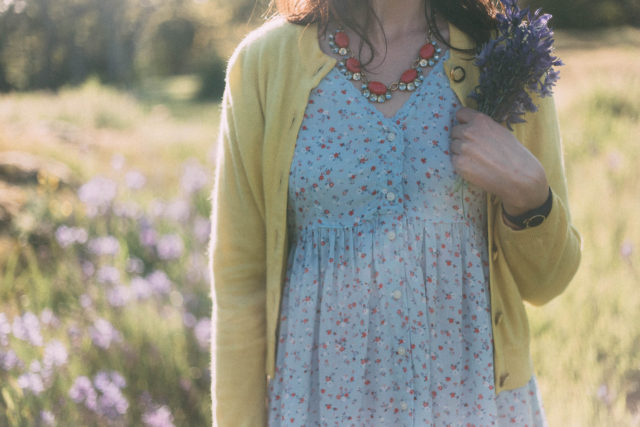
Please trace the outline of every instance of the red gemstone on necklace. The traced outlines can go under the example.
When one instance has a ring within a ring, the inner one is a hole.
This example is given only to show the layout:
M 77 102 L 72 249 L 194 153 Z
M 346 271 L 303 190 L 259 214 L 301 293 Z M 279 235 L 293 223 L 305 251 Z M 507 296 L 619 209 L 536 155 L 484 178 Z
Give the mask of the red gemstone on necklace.
M 433 57 L 435 53 L 435 46 L 431 43 L 426 43 L 420 50 L 419 54 L 421 58 L 425 59 L 429 59 Z
M 373 81 L 368 84 L 368 88 L 370 92 L 376 95 L 382 95 L 386 94 L 387 90 L 387 87 L 382 83 L 377 81 Z
M 340 31 L 335 34 L 334 39 L 336 45 L 341 48 L 347 48 L 349 44 L 349 38 L 347 34 L 344 32 Z
M 400 81 L 406 84 L 413 82 L 417 77 L 418 75 L 417 70 L 412 68 L 405 71 L 401 76 Z
M 346 69 L 352 73 L 357 73 L 361 72 L 361 65 L 359 60 L 355 58 L 348 58 L 346 62 Z

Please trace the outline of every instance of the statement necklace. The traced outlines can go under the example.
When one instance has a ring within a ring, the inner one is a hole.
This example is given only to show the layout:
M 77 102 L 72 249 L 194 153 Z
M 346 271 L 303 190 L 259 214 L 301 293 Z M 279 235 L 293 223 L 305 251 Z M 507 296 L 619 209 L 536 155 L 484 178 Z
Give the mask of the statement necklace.
M 382 103 L 391 99 L 394 91 L 413 91 L 422 84 L 424 79 L 423 68 L 432 67 L 439 61 L 442 50 L 429 32 L 427 43 L 420 48 L 417 58 L 408 70 L 403 72 L 399 80 L 387 86 L 380 81 L 369 81 L 359 61 L 354 55 L 349 46 L 349 37 L 343 29 L 337 28 L 329 37 L 329 44 L 331 51 L 345 58 L 338 63 L 338 68 L 349 80 L 362 81 L 361 94 L 372 102 Z

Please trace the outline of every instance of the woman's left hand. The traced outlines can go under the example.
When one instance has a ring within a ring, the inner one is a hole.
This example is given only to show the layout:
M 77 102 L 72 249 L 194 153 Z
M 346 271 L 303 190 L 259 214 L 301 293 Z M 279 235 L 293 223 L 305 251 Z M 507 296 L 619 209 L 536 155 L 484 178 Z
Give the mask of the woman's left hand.
M 507 213 L 516 216 L 542 205 L 548 197 L 548 184 L 545 172 L 537 158 L 522 145 L 511 132 L 488 116 L 473 109 L 464 107 L 455 114 L 459 123 L 452 128 L 450 149 L 454 168 L 464 179 L 481 188 L 500 197 Z

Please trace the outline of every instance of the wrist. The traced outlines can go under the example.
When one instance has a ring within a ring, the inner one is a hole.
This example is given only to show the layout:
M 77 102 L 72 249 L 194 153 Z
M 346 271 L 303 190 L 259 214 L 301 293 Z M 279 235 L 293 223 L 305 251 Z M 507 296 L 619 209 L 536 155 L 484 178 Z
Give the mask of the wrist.
M 552 207 L 553 196 L 551 188 L 548 186 L 546 200 L 540 205 L 521 214 L 517 215 L 510 215 L 505 209 L 504 204 L 502 207 L 502 216 L 503 220 L 510 228 L 518 230 L 539 225 L 546 219 L 550 212 Z
M 548 197 L 550 188 L 545 176 L 543 175 L 541 178 L 536 180 L 535 185 L 530 185 L 525 189 L 519 188 L 514 190 L 510 197 L 502 197 L 502 204 L 506 214 L 510 216 L 518 216 L 537 208 L 544 204 Z

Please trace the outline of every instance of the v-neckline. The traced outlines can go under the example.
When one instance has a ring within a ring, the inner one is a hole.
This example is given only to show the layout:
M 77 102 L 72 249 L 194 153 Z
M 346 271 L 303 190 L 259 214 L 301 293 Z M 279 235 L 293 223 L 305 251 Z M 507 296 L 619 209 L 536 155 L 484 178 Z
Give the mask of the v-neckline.
M 443 67 L 442 63 L 448 59 L 449 49 L 448 49 L 441 53 L 441 58 L 434 66 L 430 68 L 421 85 L 411 92 L 409 97 L 402 103 L 392 116 L 387 116 L 370 101 L 363 96 L 360 90 L 338 70 L 337 67 L 333 70 L 340 75 L 343 84 L 350 87 L 348 90 L 352 91 L 354 98 L 359 98 L 364 101 L 363 108 L 374 113 L 380 121 L 393 123 L 397 122 L 408 106 L 413 104 L 418 96 L 421 96 L 425 86 L 428 86 L 427 82 L 438 67 Z M 337 66 L 339 61 L 335 61 Z

